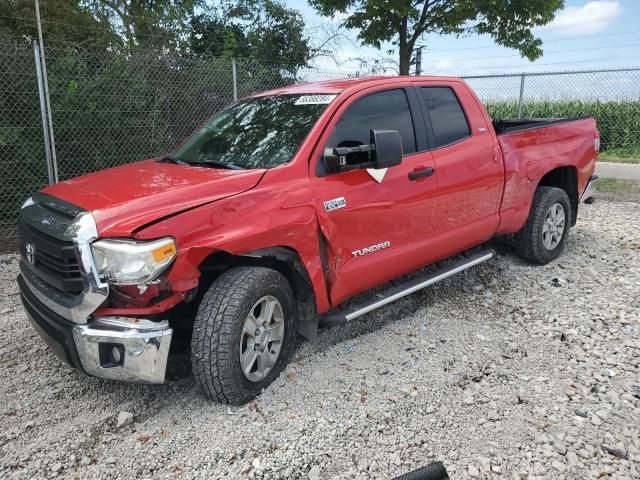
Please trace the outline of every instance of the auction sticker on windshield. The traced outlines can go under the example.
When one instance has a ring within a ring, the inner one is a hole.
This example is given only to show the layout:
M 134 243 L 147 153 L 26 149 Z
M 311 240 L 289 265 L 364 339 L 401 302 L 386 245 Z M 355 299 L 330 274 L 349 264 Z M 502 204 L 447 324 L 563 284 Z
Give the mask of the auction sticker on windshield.
M 295 105 L 300 105 L 323 104 L 328 104 L 337 96 L 334 95 L 324 94 L 325 95 L 317 94 L 314 95 L 304 95 L 296 100 Z

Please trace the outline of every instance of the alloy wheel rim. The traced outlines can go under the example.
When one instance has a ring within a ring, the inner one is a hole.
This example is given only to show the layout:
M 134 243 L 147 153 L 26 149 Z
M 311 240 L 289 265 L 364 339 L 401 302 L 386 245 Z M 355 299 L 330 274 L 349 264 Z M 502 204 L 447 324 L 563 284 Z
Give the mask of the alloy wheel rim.
M 275 297 L 269 295 L 261 298 L 253 305 L 244 322 L 240 340 L 240 365 L 244 375 L 250 382 L 259 382 L 267 376 L 278 360 L 284 338 L 284 316 L 281 304 Z
M 545 219 L 543 224 L 542 239 L 544 247 L 548 250 L 553 250 L 558 246 L 564 233 L 566 218 L 564 207 L 559 203 L 554 203 L 549 209 L 546 214 Z

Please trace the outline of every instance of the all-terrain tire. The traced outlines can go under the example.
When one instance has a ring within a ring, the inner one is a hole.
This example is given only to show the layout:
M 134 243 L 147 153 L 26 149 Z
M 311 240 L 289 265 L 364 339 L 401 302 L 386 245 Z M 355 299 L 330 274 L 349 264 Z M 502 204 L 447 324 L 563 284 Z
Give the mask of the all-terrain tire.
M 559 188 L 543 186 L 536 189 L 527 221 L 521 230 L 514 235 L 514 245 L 516 253 L 525 260 L 539 264 L 546 264 L 555 259 L 561 254 L 564 248 L 569 231 L 572 216 L 570 200 L 566 192 Z M 542 237 L 546 220 L 551 208 L 558 204 L 561 205 L 564 212 L 564 227 L 558 243 L 551 248 L 546 247 Z
M 194 324 L 191 346 L 191 358 L 193 375 L 206 396 L 223 403 L 244 404 L 256 397 L 262 390 L 275 380 L 290 360 L 295 349 L 296 338 L 294 297 L 290 285 L 284 276 L 276 270 L 260 267 L 239 267 L 227 271 L 214 281 L 204 296 L 198 310 Z M 258 300 L 266 296 L 275 297 L 280 303 L 284 319 L 284 333 L 279 355 L 275 364 L 261 381 L 249 381 L 241 367 L 240 358 L 244 322 Z

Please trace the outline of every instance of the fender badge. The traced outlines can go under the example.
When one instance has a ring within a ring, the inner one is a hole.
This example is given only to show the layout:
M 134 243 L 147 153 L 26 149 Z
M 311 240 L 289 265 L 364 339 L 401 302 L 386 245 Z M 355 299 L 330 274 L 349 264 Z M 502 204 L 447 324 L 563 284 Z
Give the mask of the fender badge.
M 341 197 L 333 199 L 324 202 L 324 207 L 326 212 L 330 212 L 330 211 L 346 207 L 346 201 L 344 197 Z

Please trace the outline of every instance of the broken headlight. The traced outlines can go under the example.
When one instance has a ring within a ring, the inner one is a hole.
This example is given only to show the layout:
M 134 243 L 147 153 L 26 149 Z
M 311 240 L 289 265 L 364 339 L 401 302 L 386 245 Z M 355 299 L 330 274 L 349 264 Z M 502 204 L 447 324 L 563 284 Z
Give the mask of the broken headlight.
M 133 285 L 146 284 L 152 282 L 164 271 L 177 255 L 177 247 L 175 241 L 171 238 L 163 238 L 158 240 L 148 241 L 139 241 L 127 239 L 107 239 L 96 241 L 92 246 L 94 261 L 100 277 L 115 285 Z

